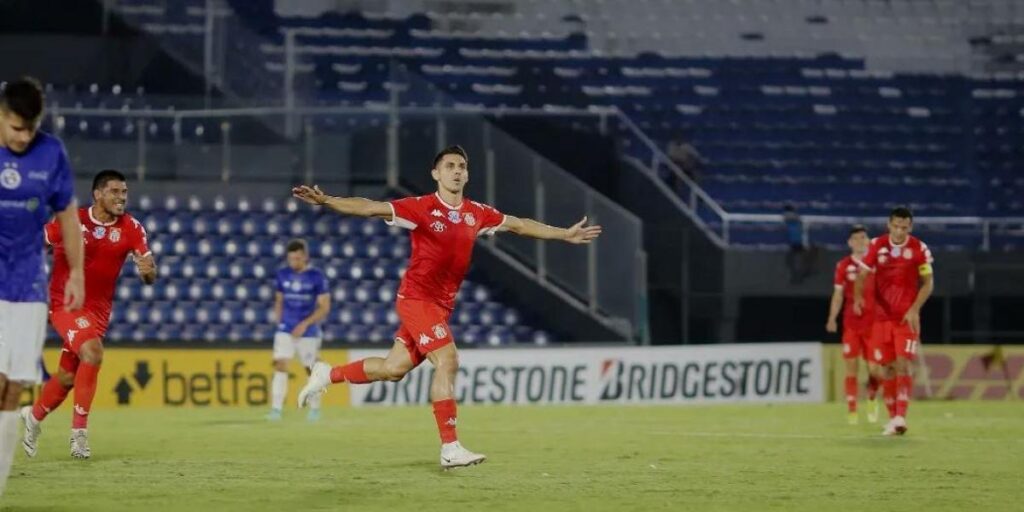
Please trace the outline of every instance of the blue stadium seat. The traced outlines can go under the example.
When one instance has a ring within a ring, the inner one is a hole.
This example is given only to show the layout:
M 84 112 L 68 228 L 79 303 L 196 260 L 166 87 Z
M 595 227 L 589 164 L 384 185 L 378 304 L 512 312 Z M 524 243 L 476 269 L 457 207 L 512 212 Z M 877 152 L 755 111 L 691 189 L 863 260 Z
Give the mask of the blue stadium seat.
M 138 325 L 144 323 L 148 317 L 149 303 L 139 302 L 141 303 L 132 303 L 125 309 L 124 316 L 124 321 L 129 324 Z
M 171 320 L 174 324 L 183 325 L 188 325 L 193 324 L 196 320 L 196 313 L 197 309 L 194 302 L 186 301 L 180 301 L 174 305 L 171 311 Z
M 221 303 L 219 311 L 217 311 L 217 322 L 221 324 L 234 324 L 241 323 L 243 318 L 242 313 L 242 303 L 238 301 L 227 301 Z

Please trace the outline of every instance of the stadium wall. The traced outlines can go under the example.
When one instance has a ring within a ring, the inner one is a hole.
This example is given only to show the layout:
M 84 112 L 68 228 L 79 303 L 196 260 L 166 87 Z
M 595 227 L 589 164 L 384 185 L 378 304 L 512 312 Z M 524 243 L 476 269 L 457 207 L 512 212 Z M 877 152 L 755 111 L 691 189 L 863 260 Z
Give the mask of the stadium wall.
M 821 344 L 813 343 L 791 343 L 640 348 L 608 345 L 573 348 L 469 349 L 460 352 L 461 370 L 455 394 L 462 403 L 499 405 L 604 404 L 667 404 L 821 402 L 826 395 Z M 269 349 L 149 349 L 110 347 L 106 352 L 94 404 L 95 408 L 224 407 L 268 407 L 272 372 Z M 398 383 L 377 383 L 367 386 L 337 386 L 324 396 L 324 405 L 361 407 L 429 404 L 429 385 L 432 369 L 425 364 Z M 383 348 L 375 350 L 324 350 L 321 358 L 335 364 L 383 354 Z M 298 390 L 305 381 L 305 371 L 295 362 L 290 368 L 288 407 L 293 407 Z M 52 347 L 43 354 L 48 369 L 56 370 L 61 351 Z M 39 387 L 24 391 L 23 403 L 31 404 Z
M 915 373 L 914 399 L 952 400 L 1024 400 L 1024 347 L 1013 347 L 993 345 L 933 345 L 923 344 Z M 845 401 L 843 385 L 844 367 L 840 345 L 825 345 L 824 349 L 828 382 L 827 396 L 830 401 Z M 866 367 L 861 363 L 861 382 L 866 381 Z
M 598 404 L 675 405 L 730 403 L 813 403 L 842 400 L 843 361 L 839 346 L 814 343 L 775 343 L 767 344 L 713 345 L 641 348 L 605 345 L 580 348 L 470 349 L 461 351 L 461 368 L 456 391 L 460 403 L 488 405 L 590 405 Z M 95 408 L 268 407 L 272 371 L 269 349 L 146 349 L 111 347 L 107 350 L 94 404 Z M 924 345 L 922 363 L 916 370 L 915 398 L 941 400 L 1024 400 L 1024 347 Z M 425 364 L 400 382 L 333 388 L 324 397 L 325 406 L 377 407 L 429 404 L 430 367 Z M 322 359 L 336 364 L 382 354 L 382 350 L 324 349 Z M 307 376 L 296 362 L 290 366 L 288 407 L 293 407 L 297 393 Z M 52 347 L 43 354 L 48 369 L 56 369 L 61 350 Z M 32 403 L 39 388 L 24 391 L 23 404 Z
M 838 336 L 827 337 L 824 330 L 835 264 L 847 253 L 822 251 L 815 262 L 813 275 L 801 283 L 792 284 L 785 263 L 785 253 L 776 251 L 756 251 L 735 249 L 726 251 L 724 258 L 722 312 L 718 339 L 724 342 L 810 340 L 838 341 Z M 1024 341 L 1024 317 L 1015 313 L 1024 301 L 1024 266 L 1018 253 L 963 252 L 935 250 L 935 292 L 922 311 L 924 343 L 1018 343 Z

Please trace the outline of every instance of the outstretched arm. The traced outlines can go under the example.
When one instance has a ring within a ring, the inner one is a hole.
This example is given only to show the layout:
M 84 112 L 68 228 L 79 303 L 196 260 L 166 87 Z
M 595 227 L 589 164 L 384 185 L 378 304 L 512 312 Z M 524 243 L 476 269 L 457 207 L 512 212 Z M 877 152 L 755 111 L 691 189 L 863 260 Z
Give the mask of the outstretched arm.
M 364 217 L 372 217 L 392 220 L 392 209 L 388 203 L 356 197 L 347 198 L 335 197 L 326 194 L 315 185 L 311 187 L 303 185 L 292 189 L 292 195 L 296 198 L 313 205 L 325 206 L 330 209 L 342 214 Z
M 507 214 L 504 222 L 497 231 L 508 231 L 523 236 L 540 239 L 551 240 L 562 240 L 569 243 L 578 244 L 587 244 L 597 238 L 602 232 L 601 226 L 586 226 L 587 216 L 569 228 L 559 228 L 541 223 L 532 219 L 514 217 Z

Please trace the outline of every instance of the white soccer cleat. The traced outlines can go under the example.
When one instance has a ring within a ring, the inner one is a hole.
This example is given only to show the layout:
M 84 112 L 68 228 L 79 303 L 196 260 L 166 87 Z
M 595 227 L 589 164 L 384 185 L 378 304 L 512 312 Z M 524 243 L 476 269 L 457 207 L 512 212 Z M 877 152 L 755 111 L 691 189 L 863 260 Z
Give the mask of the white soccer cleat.
M 905 418 L 901 416 L 895 416 L 892 421 L 893 429 L 897 435 L 904 435 L 908 429 L 908 427 Z
M 91 450 L 89 446 L 87 431 L 86 429 L 72 429 L 70 440 L 71 458 L 82 459 L 88 459 L 91 455 Z
M 883 436 L 892 436 L 897 435 L 895 424 L 895 418 L 893 418 L 888 421 L 883 430 L 882 433 Z
M 25 430 L 23 438 L 23 449 L 28 457 L 34 457 L 37 452 L 38 439 L 41 432 L 41 426 L 39 421 L 34 418 L 32 411 L 32 406 L 25 406 L 20 409 L 20 415 L 24 425 Z
M 483 462 L 487 459 L 485 455 L 472 452 L 464 448 L 458 441 L 442 445 L 440 457 L 440 465 L 444 470 L 475 465 Z
M 307 382 L 298 395 L 298 406 L 301 408 L 306 407 L 310 398 L 323 394 L 331 383 L 330 372 L 331 374 L 331 366 L 323 362 L 318 361 L 313 366 Z

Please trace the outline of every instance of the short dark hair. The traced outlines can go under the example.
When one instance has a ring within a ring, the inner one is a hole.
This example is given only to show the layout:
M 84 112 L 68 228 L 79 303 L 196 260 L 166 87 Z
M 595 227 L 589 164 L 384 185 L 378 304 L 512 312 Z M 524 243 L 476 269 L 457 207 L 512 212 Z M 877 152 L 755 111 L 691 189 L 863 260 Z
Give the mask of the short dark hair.
M 44 107 L 44 95 L 42 86 L 37 79 L 26 76 L 11 82 L 7 83 L 0 98 L 0 104 L 8 111 L 16 114 L 27 122 L 37 122 L 42 115 Z
M 910 209 L 904 206 L 900 206 L 895 208 L 890 212 L 889 219 L 897 218 L 906 219 L 913 221 L 913 215 Z
M 850 228 L 849 236 L 853 236 L 855 234 L 859 233 L 863 233 L 867 236 L 867 227 L 862 224 L 855 224 Z
M 127 182 L 125 175 L 118 171 L 113 169 L 105 169 L 94 176 L 92 187 L 93 191 L 99 190 L 105 187 L 108 182 L 115 181 L 120 181 Z
M 468 167 L 469 161 L 467 153 L 460 145 L 452 145 L 445 148 L 438 153 L 437 154 L 434 159 L 432 168 L 436 168 L 445 155 L 457 155 L 463 157 Z
M 308 249 L 306 241 L 302 239 L 291 239 L 287 244 L 286 249 L 286 253 L 299 252 L 297 251 L 308 252 Z

